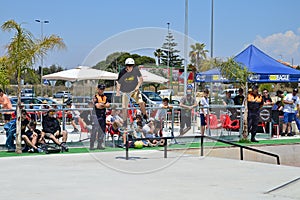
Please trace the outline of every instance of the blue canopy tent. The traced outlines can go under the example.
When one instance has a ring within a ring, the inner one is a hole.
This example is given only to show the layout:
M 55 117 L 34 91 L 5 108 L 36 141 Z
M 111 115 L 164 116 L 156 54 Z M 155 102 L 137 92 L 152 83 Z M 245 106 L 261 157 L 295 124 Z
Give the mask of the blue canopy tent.
M 248 47 L 236 56 L 235 55 L 234 60 L 243 66 L 247 68 L 251 72 L 254 74 L 247 78 L 249 82 L 258 83 L 264 83 L 271 82 L 275 83 L 286 82 L 300 82 L 300 71 L 287 66 L 277 61 L 263 52 L 253 45 L 249 45 Z M 205 72 L 196 74 L 196 82 L 218 82 L 213 80 L 212 76 L 216 75 L 220 75 L 220 71 L 216 68 Z M 211 72 L 216 74 L 209 73 Z M 218 81 L 223 82 L 225 81 Z
M 204 72 L 198 73 L 197 72 L 195 78 L 196 82 L 226 82 L 224 83 L 229 82 L 228 79 L 222 77 L 220 70 L 216 68 L 209 70 Z

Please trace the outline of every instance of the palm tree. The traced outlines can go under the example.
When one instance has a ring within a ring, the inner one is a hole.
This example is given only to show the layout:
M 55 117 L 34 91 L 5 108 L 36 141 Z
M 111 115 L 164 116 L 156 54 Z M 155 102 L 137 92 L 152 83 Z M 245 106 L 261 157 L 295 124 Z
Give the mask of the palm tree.
M 199 70 L 202 60 L 205 60 L 207 58 L 206 53 L 208 53 L 208 50 L 205 50 L 205 46 L 207 46 L 203 43 L 196 43 L 193 45 L 191 45 L 191 49 L 192 49 L 189 53 L 189 55 L 191 59 L 191 63 L 195 66 L 196 66 L 197 70 L 200 71 L 200 68 Z
M 163 53 L 162 49 L 158 48 L 160 49 L 156 49 L 154 53 L 154 56 L 157 57 L 158 65 L 159 67 L 161 63 L 161 57 Z
M 47 54 L 47 51 L 52 50 L 56 48 L 65 48 L 65 44 L 61 38 L 55 35 L 51 35 L 48 37 L 44 37 L 40 39 L 35 39 L 31 33 L 25 29 L 20 26 L 22 25 L 17 23 L 13 20 L 10 20 L 3 23 L 1 27 L 3 31 L 11 32 L 15 32 L 15 34 L 12 38 L 10 42 L 6 47 L 7 51 L 6 55 L 2 58 L 2 65 L 6 66 L 9 71 L 16 73 L 17 77 L 18 89 L 17 95 L 18 97 L 17 110 L 17 114 L 16 145 L 16 153 L 22 153 L 21 146 L 21 118 L 19 117 L 21 113 L 20 107 L 21 105 L 21 75 L 28 69 L 33 65 L 36 60 Z

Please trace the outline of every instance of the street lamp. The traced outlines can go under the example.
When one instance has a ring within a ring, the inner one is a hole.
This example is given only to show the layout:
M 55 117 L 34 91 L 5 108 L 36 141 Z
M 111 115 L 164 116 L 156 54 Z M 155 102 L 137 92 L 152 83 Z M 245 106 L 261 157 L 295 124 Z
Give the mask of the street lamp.
M 169 29 L 170 25 L 169 21 L 167 24 L 168 28 L 168 56 L 167 54 L 168 58 L 167 59 L 168 77 L 170 77 L 170 36 L 169 38 L 170 34 Z M 170 82 L 169 83 L 170 85 Z
M 37 19 L 34 21 L 41 24 L 41 40 L 43 40 L 43 24 L 46 24 L 50 22 L 46 20 L 41 20 Z M 43 82 L 42 78 L 43 74 L 43 55 L 41 55 L 41 96 L 43 96 L 43 86 L 42 88 Z

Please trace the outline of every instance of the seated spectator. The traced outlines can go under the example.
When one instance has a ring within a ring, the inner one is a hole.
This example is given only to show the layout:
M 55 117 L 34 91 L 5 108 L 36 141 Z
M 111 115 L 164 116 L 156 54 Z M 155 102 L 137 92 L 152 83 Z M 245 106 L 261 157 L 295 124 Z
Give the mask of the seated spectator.
M 32 111 L 28 112 L 28 114 L 30 117 L 30 121 L 38 121 L 39 117 L 38 116 L 38 112 L 35 110 L 34 109 L 33 103 L 30 103 L 29 108 L 30 109 L 32 109 Z
M 30 149 L 27 151 L 31 153 L 38 152 L 42 152 L 44 151 L 40 148 L 36 146 L 38 142 L 38 140 L 41 135 L 41 131 L 37 129 L 36 128 L 36 123 L 35 121 L 31 121 L 29 124 L 29 129 L 24 133 L 23 131 L 21 134 L 22 139 L 23 139 Z
M 158 135 L 158 130 L 155 128 L 154 123 L 155 120 L 153 118 L 149 118 L 148 123 L 145 124 L 142 129 L 144 134 L 145 134 L 146 139 L 147 138 L 152 138 L 148 140 L 154 145 L 164 145 L 164 140 L 160 140 L 156 139 Z
M 122 118 L 120 116 L 120 110 L 116 110 L 116 108 L 112 108 L 111 113 L 111 114 L 106 117 L 106 124 L 107 124 L 109 128 L 113 129 L 113 131 L 117 131 L 120 127 L 122 127 L 124 122 Z
M 80 113 L 73 110 L 66 110 L 66 117 L 71 120 L 71 124 L 73 127 L 74 128 L 72 132 L 70 133 L 77 133 L 80 131 L 77 129 L 76 120 L 78 123 L 78 119 L 80 115 Z M 66 104 L 66 107 L 71 109 L 75 108 L 72 104 L 71 100 L 70 102 L 69 100 Z
M 66 144 L 68 133 L 67 135 L 67 131 L 61 129 L 59 120 L 56 117 L 56 112 L 52 107 L 51 110 L 50 108 L 45 116 L 44 116 L 42 124 L 42 132 L 39 142 L 42 142 L 44 139 L 45 138 L 51 139 L 54 143 L 62 147 L 62 151 L 68 151 L 68 148 Z M 62 142 L 59 141 L 59 138 L 62 137 Z
M 13 120 L 9 122 L 4 125 L 4 128 L 6 132 L 6 147 L 7 147 L 9 152 L 11 152 L 15 151 L 16 147 L 14 141 L 16 137 L 16 119 L 13 119 Z M 29 122 L 29 117 L 27 114 L 26 110 L 22 109 L 21 112 L 21 135 L 24 134 L 25 134 L 26 127 L 28 126 Z
M 142 121 L 138 121 L 137 124 L 137 126 L 134 132 L 134 138 L 140 139 L 145 138 L 144 134 L 143 133 L 143 125 Z M 143 146 L 146 147 L 150 147 L 154 146 L 148 138 L 147 140 L 145 139 L 140 141 L 144 142 L 143 143 Z
M 60 120 L 61 122 L 62 118 L 62 110 L 58 110 L 57 104 L 53 103 L 52 106 L 52 108 L 56 110 L 56 118 Z

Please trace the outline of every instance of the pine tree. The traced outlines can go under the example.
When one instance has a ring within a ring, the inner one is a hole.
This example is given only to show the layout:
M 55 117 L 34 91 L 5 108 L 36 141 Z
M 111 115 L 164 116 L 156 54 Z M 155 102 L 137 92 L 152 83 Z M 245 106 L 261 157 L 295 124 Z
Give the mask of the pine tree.
M 180 68 L 182 66 L 182 62 L 183 60 L 178 54 L 180 51 L 176 49 L 177 44 L 171 32 L 169 30 L 167 37 L 166 35 L 166 40 L 163 44 L 161 50 L 162 48 L 161 63 L 162 65 L 166 65 L 167 66 Z

